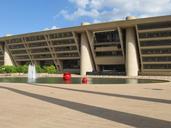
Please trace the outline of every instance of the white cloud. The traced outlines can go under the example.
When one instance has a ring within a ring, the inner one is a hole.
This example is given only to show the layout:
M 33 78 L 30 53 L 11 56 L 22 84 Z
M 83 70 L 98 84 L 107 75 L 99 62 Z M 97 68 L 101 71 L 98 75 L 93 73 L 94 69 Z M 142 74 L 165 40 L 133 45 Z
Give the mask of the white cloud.
M 166 15 L 171 14 L 171 0 L 67 0 L 72 3 L 76 8 L 73 12 L 69 12 L 66 10 L 60 10 L 62 11 L 58 14 L 61 15 L 66 19 L 69 20 L 76 20 L 81 17 L 87 17 L 92 18 L 93 22 L 100 21 L 109 21 L 118 19 L 122 19 L 129 15 L 133 15 L 139 17 L 144 17 L 162 15 Z
M 58 29 L 58 27 L 57 26 L 53 26 L 49 29 Z
M 55 26 L 50 27 L 52 28 L 44 28 L 43 31 L 51 30 L 55 29 L 59 29 L 59 27 Z
M 9 33 L 4 35 L 7 37 L 10 36 L 14 35 Z

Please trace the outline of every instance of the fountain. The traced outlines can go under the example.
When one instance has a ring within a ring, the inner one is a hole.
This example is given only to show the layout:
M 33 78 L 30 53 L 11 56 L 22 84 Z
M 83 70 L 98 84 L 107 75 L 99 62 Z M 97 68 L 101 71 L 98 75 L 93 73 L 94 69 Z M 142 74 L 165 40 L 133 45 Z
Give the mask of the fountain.
M 28 69 L 28 82 L 30 83 L 34 83 L 36 80 L 36 69 L 34 64 L 32 65 L 33 64 L 29 64 Z
M 72 77 L 71 79 L 71 74 L 70 72 L 66 72 L 63 74 L 63 78 L 59 77 L 35 77 L 37 76 L 36 73 L 35 65 L 30 64 L 28 67 L 28 77 L 0 77 L 0 85 L 2 82 L 9 83 L 28 83 L 35 84 L 33 83 L 50 84 L 83 84 L 87 85 L 85 84 L 94 85 L 92 84 L 102 85 L 108 85 L 129 84 L 138 85 L 142 84 L 157 83 L 162 83 L 169 82 L 169 80 L 165 80 L 151 79 L 147 79 L 129 78 L 117 78 L 103 77 L 105 78 L 97 77 L 86 77 L 86 76 L 82 78 L 80 77 Z

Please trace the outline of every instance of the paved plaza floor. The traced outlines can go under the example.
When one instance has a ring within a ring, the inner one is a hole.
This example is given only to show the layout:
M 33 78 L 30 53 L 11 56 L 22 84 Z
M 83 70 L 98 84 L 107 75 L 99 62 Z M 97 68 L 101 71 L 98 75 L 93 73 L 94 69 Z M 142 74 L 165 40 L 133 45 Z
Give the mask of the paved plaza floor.
M 0 83 L 0 128 L 171 128 L 171 83 L 153 84 L 143 84 L 135 85 L 131 84 L 125 85 L 73 85 L 68 84 L 64 85 L 46 84 L 47 85 L 37 84 L 22 84 Z

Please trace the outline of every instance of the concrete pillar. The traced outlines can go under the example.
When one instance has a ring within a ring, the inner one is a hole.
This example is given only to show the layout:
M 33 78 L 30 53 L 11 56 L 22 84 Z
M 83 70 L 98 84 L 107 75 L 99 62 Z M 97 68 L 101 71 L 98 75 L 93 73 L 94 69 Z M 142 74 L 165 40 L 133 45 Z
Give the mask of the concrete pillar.
M 86 72 L 92 72 L 93 70 L 93 64 L 90 51 L 88 43 L 88 40 L 85 33 L 82 33 L 81 36 L 81 56 L 80 61 L 81 59 L 80 63 L 82 64 L 80 66 L 80 70 L 81 74 L 80 72 L 81 75 L 86 75 Z
M 134 27 L 130 27 L 126 29 L 126 72 L 127 76 L 138 76 L 138 59 L 137 52 L 136 41 L 136 37 Z M 131 20 L 136 18 L 132 16 L 128 16 L 127 18 L 126 16 L 126 20 Z
M 127 76 L 138 76 L 138 59 L 137 55 L 136 42 L 135 33 L 134 28 L 130 27 L 132 28 L 127 28 L 126 33 L 126 72 Z
M 10 65 L 10 66 L 14 65 L 14 64 L 9 54 L 9 52 L 6 46 L 4 46 L 4 65 Z

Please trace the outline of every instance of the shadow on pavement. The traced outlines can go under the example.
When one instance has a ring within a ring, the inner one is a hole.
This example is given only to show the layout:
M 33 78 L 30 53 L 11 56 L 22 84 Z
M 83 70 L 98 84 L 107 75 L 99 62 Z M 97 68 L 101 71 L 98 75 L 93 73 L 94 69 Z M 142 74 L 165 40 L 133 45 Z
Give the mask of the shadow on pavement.
M 53 104 L 62 106 L 73 110 L 88 114 L 101 118 L 102 118 L 120 123 L 140 128 L 171 128 L 171 122 L 163 120 L 147 117 L 129 113 L 117 111 L 100 107 L 90 105 L 79 103 L 74 102 L 56 98 L 46 96 L 29 92 L 12 88 L 0 86 L 0 89 L 6 89 L 13 92 L 26 96 L 40 100 L 46 102 Z
M 75 89 L 60 87 L 52 86 L 37 84 L 31 84 L 29 85 L 34 85 L 39 86 L 46 87 L 59 89 L 72 91 L 79 92 L 88 93 L 101 95 L 110 96 L 122 98 L 124 98 L 136 100 L 148 101 L 153 102 L 163 103 L 167 104 L 171 104 L 171 100 L 160 99 L 145 97 L 134 96 L 128 95 L 119 94 L 109 93 L 99 92 L 84 90 Z

